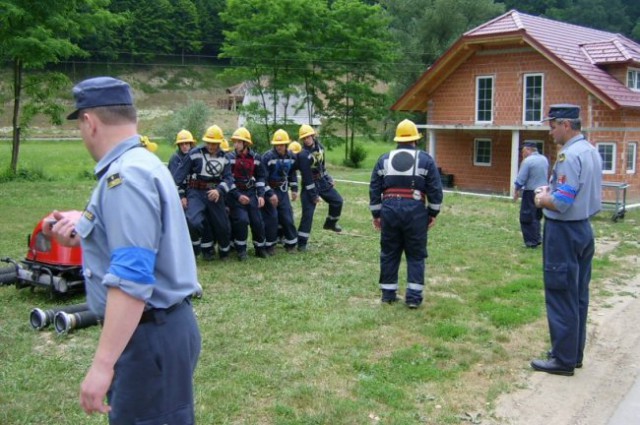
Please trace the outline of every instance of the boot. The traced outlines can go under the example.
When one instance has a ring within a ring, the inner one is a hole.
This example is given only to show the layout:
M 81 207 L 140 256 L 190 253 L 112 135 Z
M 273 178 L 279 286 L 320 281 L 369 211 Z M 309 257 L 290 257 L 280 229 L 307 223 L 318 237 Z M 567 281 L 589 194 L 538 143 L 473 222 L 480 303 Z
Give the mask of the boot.
M 323 226 L 323 229 L 328 230 L 334 231 L 334 232 L 338 233 L 342 231 L 342 229 L 337 223 L 338 220 L 327 217 Z

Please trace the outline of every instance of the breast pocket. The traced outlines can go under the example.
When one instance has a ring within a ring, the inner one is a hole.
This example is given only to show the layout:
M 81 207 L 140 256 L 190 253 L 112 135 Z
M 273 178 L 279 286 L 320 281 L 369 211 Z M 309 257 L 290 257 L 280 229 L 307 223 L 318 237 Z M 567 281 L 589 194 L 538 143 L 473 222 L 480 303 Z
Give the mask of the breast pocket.
M 567 264 L 563 263 L 553 263 L 551 262 L 544 265 L 544 281 L 546 289 L 561 290 L 565 290 L 569 287 L 568 280 L 568 271 Z

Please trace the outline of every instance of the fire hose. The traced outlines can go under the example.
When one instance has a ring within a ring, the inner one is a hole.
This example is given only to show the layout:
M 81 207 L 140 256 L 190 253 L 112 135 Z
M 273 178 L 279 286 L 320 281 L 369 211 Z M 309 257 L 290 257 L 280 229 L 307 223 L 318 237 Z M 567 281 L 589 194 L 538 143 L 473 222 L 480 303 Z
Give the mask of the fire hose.
M 66 334 L 76 329 L 80 329 L 96 325 L 100 322 L 100 318 L 89 310 L 87 303 L 81 303 L 52 309 L 44 310 L 37 308 L 32 309 L 30 316 L 30 323 L 33 328 L 37 330 L 43 329 L 53 323 L 57 334 Z

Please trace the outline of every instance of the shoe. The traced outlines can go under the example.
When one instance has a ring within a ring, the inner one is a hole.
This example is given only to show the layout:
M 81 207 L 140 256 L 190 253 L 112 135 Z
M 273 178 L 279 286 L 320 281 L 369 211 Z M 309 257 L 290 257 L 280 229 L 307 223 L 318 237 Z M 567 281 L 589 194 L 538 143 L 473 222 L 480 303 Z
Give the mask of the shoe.
M 264 248 L 259 248 L 255 250 L 255 253 L 256 257 L 261 258 L 266 258 L 269 256 Z
M 417 309 L 420 305 L 420 304 L 416 302 L 412 302 L 410 301 L 405 303 L 408 308 L 411 309 Z
M 275 246 L 271 246 L 267 248 L 266 249 L 266 254 L 269 256 L 274 256 L 276 253 Z
M 328 230 L 334 231 L 334 232 L 338 233 L 342 232 L 342 228 L 337 223 L 337 221 L 326 219 L 324 225 L 323 224 L 323 229 Z
M 296 246 L 294 245 L 289 245 L 285 246 L 285 251 L 288 253 L 294 253 L 296 249 Z
M 555 358 L 552 353 L 550 349 L 547 353 L 547 359 L 550 360 Z M 580 361 L 575 364 L 575 368 L 582 368 L 583 364 L 582 361 Z
M 533 369 L 537 371 L 545 372 L 551 374 L 566 376 L 574 376 L 574 368 L 563 365 L 554 358 L 548 360 L 541 360 L 537 359 L 532 361 L 530 364 Z
M 397 302 L 398 300 L 399 302 L 399 298 L 397 296 L 392 298 L 390 297 L 382 297 L 381 299 L 381 303 L 384 304 L 392 304 Z
M 299 245 L 298 248 L 297 248 L 299 252 L 307 252 L 308 250 L 308 249 L 307 245 Z
M 242 252 L 239 252 L 238 255 L 238 260 L 241 262 L 246 261 L 248 259 L 248 255 L 246 251 Z
M 202 259 L 205 261 L 212 261 L 214 260 L 214 256 L 213 252 L 203 251 L 202 254 Z

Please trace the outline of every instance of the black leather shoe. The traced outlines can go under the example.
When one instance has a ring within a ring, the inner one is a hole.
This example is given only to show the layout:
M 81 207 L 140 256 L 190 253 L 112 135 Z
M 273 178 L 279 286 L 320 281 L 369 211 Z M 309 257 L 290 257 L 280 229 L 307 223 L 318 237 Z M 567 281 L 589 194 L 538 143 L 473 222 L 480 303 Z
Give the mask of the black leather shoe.
M 547 353 L 547 359 L 549 360 L 555 358 L 550 350 Z M 575 364 L 575 368 L 582 368 L 583 364 L 582 361 L 580 361 Z
M 544 372 L 551 374 L 561 375 L 566 376 L 574 376 L 574 368 L 566 366 L 560 363 L 554 358 L 547 360 L 541 360 L 537 359 L 532 361 L 530 365 L 534 370 Z
M 395 297 L 385 297 L 381 298 L 381 302 L 384 304 L 392 304 L 397 302 L 398 300 L 399 302 L 399 298 L 394 296 Z
M 421 304 L 414 301 L 410 301 L 405 303 L 408 308 L 411 309 L 417 309 L 420 305 Z

